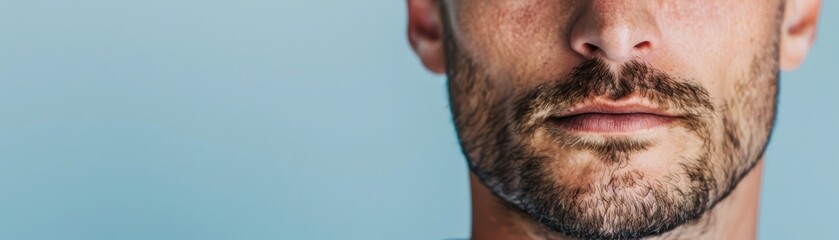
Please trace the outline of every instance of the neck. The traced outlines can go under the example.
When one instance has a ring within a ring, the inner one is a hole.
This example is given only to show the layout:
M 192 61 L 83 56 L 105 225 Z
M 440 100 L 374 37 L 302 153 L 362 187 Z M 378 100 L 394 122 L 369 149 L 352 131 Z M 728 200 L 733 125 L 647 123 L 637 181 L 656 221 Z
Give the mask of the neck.
M 757 164 L 741 181 L 731 193 L 723 200 L 697 220 L 681 226 L 661 235 L 649 237 L 644 239 L 755 239 L 757 223 L 760 183 L 763 167 L 763 160 L 760 160 Z M 497 197 L 472 174 L 470 174 L 472 201 L 472 240 L 501 239 L 508 240 L 558 240 L 569 239 L 545 228 L 527 215 Z

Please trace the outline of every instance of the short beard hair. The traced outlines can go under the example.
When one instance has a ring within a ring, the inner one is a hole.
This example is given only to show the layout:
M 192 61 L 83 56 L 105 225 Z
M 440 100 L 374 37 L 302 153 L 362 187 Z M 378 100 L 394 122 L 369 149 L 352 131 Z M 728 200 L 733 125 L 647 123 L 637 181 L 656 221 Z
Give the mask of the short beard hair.
M 671 76 L 640 61 L 631 61 L 623 65 L 617 75 L 602 61 L 596 58 L 585 61 L 562 79 L 546 82 L 512 97 L 498 92 L 488 73 L 466 54 L 461 53 L 442 3 L 449 94 L 459 138 L 470 169 L 494 194 L 551 230 L 570 237 L 592 239 L 630 239 L 660 234 L 697 219 L 727 196 L 763 155 L 774 121 L 778 86 L 777 39 L 768 51 L 755 56 L 749 74 L 736 82 L 736 93 L 756 91 L 760 94 L 737 96 L 724 100 L 723 105 L 715 107 L 707 90 L 696 82 Z M 544 112 L 551 109 L 564 109 L 596 96 L 606 96 L 616 100 L 637 94 L 662 106 L 684 110 L 685 116 L 679 124 L 699 138 L 703 144 L 696 154 L 677 159 L 680 169 L 661 179 L 638 181 L 644 177 L 642 172 L 609 175 L 602 185 L 593 183 L 582 186 L 569 186 L 556 183 L 556 173 L 548 171 L 552 162 L 561 161 L 533 148 L 531 142 L 536 131 L 544 125 L 549 139 L 556 145 L 590 152 L 617 171 L 624 166 L 631 155 L 648 149 L 656 143 L 626 138 L 608 138 L 598 141 L 581 138 L 545 123 L 550 120 Z M 715 129 L 721 129 L 722 142 L 714 141 Z

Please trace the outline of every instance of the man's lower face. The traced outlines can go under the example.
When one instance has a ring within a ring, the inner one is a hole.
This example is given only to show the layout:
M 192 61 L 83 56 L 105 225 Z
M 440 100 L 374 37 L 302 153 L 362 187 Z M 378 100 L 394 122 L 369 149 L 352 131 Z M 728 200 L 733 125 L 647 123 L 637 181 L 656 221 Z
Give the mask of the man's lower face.
M 725 197 L 760 158 L 772 128 L 777 87 L 777 63 L 772 52 L 756 56 L 751 69 L 745 70 L 742 78 L 728 81 L 735 94 L 728 96 L 713 96 L 697 81 L 669 75 L 638 61 L 628 62 L 616 72 L 597 58 L 583 62 L 566 77 L 525 89 L 501 90 L 496 79 L 474 61 L 459 52 L 453 40 L 449 39 L 447 44 L 452 108 L 461 143 L 473 173 L 498 196 L 517 207 L 550 229 L 568 236 L 584 238 L 635 238 L 659 234 L 696 219 Z

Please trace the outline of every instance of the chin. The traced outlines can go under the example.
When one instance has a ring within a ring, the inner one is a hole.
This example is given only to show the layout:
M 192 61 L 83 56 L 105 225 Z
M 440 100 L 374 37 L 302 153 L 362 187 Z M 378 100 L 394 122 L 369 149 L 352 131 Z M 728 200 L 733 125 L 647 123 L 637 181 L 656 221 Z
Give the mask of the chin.
M 571 236 L 582 237 L 599 237 L 630 238 L 664 232 L 676 226 L 697 218 L 710 207 L 714 182 L 708 142 L 699 137 L 693 132 L 677 126 L 664 126 L 632 133 L 585 133 L 551 130 L 549 126 L 542 131 L 537 130 L 529 144 L 532 153 L 536 153 L 529 163 L 523 165 L 521 189 L 522 193 L 516 205 L 548 227 Z

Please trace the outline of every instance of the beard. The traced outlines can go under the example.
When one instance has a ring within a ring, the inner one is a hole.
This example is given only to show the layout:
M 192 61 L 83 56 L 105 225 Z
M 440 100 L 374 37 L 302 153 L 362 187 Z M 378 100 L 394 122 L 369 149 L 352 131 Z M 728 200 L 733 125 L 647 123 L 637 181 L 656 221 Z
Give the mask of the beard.
M 570 237 L 592 239 L 618 239 L 637 238 L 660 234 L 697 219 L 726 197 L 762 157 L 773 126 L 778 88 L 777 42 L 767 47 L 768 51 L 757 54 L 743 77 L 730 81 L 734 93 L 715 104 L 709 92 L 698 82 L 669 74 L 637 60 L 625 63 L 616 73 L 600 59 L 590 59 L 578 65 L 566 76 L 524 89 L 508 89 L 510 84 L 502 84 L 467 54 L 461 52 L 448 26 L 445 34 L 448 83 L 452 111 L 459 138 L 470 169 L 495 195 L 549 229 Z M 668 130 L 668 136 L 651 138 L 634 136 L 586 137 L 556 126 L 550 113 L 560 112 L 597 97 L 619 100 L 633 97 L 642 98 L 662 108 L 679 112 L 681 117 Z M 632 165 L 640 160 L 667 166 L 662 174 Z M 678 136 L 686 143 L 669 152 L 663 150 L 669 135 Z

